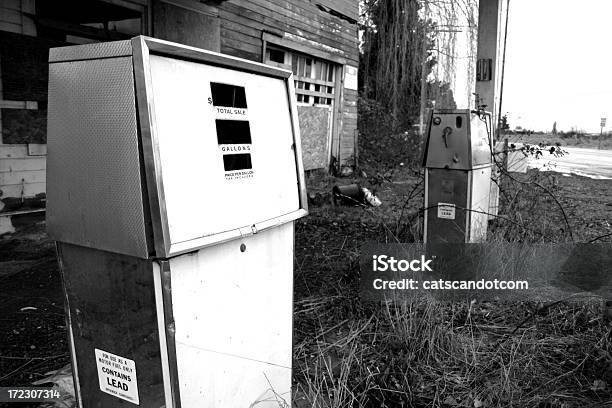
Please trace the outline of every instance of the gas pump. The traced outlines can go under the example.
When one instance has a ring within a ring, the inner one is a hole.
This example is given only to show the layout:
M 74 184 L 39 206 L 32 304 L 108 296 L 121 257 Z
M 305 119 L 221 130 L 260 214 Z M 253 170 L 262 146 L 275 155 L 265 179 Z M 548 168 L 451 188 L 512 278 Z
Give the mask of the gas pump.
M 294 221 L 308 214 L 292 73 L 265 65 L 147 37 L 137 37 L 131 40 L 51 49 L 49 73 L 47 219 L 49 236 L 56 241 L 63 283 L 76 392 L 80 407 L 277 407 L 280 400 L 291 402 L 293 249 Z
M 490 194 L 491 173 L 493 167 L 491 149 L 491 114 L 483 111 L 459 110 L 434 110 L 431 114 L 428 127 L 423 162 L 425 169 L 425 193 L 424 242 L 442 243 L 465 242 L 480 242 L 486 239 Z

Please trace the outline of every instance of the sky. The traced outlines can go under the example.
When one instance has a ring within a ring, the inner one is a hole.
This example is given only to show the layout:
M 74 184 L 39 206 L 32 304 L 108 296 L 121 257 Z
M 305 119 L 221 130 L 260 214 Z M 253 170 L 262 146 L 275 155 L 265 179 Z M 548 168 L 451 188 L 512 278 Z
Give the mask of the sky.
M 510 7 L 502 113 L 508 113 L 510 128 L 518 126 L 528 129 L 550 131 L 556 121 L 558 130 L 580 129 L 589 132 L 600 132 L 600 118 L 607 117 L 608 127 L 603 131 L 612 130 L 612 0 L 510 0 Z

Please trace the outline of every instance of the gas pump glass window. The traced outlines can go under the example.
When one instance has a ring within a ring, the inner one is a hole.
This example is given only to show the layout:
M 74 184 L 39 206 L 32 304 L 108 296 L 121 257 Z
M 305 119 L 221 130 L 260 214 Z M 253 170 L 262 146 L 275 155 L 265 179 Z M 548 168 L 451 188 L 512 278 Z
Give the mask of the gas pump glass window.
M 246 96 L 244 87 L 226 84 L 211 82 L 211 92 L 214 106 L 225 107 L 230 107 L 246 109 L 247 105 Z

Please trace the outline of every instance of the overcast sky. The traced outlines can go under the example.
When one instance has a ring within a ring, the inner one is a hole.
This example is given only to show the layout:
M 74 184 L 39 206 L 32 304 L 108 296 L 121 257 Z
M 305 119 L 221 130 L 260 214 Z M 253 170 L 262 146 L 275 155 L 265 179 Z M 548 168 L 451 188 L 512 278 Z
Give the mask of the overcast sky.
M 608 130 L 612 130 L 612 0 L 582 0 L 578 2 L 566 0 L 510 0 L 510 11 L 502 112 L 508 112 L 511 127 L 520 126 L 536 130 L 550 130 L 556 120 L 558 130 L 568 130 L 574 127 L 590 132 L 599 132 L 600 117 L 608 117 Z

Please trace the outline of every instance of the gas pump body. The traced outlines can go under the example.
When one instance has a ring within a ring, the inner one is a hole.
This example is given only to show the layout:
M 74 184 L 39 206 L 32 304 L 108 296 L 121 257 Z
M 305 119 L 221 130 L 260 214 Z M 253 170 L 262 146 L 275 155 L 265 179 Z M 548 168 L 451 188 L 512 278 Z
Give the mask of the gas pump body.
M 431 114 L 428 127 L 423 162 L 425 169 L 425 187 L 424 242 L 480 242 L 486 238 L 490 193 L 490 184 L 492 167 L 491 144 L 491 116 L 488 112 L 464 110 L 434 110 Z
M 48 139 L 48 232 L 57 245 L 64 288 L 76 392 L 80 407 L 121 407 L 132 404 L 148 407 L 215 407 L 278 406 L 279 399 L 291 402 L 293 249 L 293 221 L 308 214 L 292 75 L 289 71 L 146 37 L 137 37 L 132 40 L 52 49 L 50 53 Z

